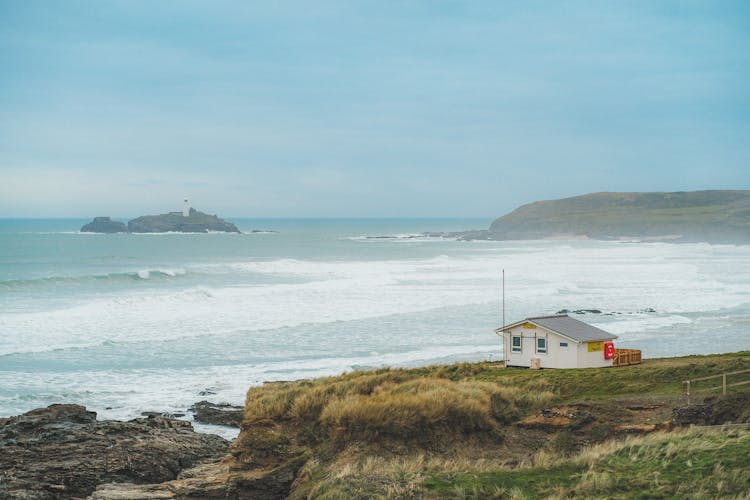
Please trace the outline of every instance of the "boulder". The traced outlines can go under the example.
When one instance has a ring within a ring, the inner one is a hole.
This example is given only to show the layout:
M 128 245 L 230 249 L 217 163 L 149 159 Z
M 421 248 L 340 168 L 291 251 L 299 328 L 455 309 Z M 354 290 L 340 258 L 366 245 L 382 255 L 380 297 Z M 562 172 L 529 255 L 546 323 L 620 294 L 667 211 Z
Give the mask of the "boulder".
M 194 417 L 195 421 L 206 424 L 222 425 L 239 427 L 243 418 L 244 410 L 241 406 L 237 406 L 226 403 L 213 403 L 204 400 L 194 404 L 189 410 L 194 413 Z

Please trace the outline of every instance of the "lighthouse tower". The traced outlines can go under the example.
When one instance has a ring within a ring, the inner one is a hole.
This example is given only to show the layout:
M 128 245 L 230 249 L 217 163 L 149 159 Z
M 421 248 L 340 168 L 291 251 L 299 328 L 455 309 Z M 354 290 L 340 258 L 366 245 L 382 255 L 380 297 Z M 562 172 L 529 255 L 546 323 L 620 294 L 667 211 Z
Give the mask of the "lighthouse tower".
M 190 211 L 190 209 L 188 203 L 188 199 L 184 199 L 183 201 L 183 205 L 182 214 L 184 217 L 189 217 Z

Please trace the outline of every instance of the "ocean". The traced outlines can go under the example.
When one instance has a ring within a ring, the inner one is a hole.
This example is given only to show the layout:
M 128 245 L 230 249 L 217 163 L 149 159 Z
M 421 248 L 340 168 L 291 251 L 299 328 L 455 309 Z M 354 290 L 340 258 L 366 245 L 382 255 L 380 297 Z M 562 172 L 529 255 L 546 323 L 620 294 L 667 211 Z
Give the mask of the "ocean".
M 410 366 L 503 358 L 500 338 L 493 332 L 501 323 L 501 272 L 506 269 L 506 322 L 566 309 L 602 311 L 574 316 L 618 335 L 616 346 L 641 349 L 645 358 L 750 350 L 750 246 L 627 242 L 561 241 L 468 242 L 447 238 L 420 236 L 424 233 L 487 228 L 490 219 L 232 219 L 244 234 L 81 234 L 84 219 L 0 219 L 0 416 L 11 416 L 56 402 L 82 403 L 105 419 L 131 419 L 146 411 L 184 413 L 188 406 L 203 399 L 241 404 L 248 388 L 266 381 L 291 380 L 386 366 Z M 196 426 L 231 438 L 235 430 Z

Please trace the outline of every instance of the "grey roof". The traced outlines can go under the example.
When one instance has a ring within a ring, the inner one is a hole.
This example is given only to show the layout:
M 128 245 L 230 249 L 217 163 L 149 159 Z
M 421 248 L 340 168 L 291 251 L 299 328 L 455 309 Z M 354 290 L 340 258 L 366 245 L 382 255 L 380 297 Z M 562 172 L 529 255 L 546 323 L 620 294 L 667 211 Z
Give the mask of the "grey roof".
M 526 320 L 537 325 L 555 332 L 574 340 L 581 342 L 608 340 L 617 339 L 616 335 L 607 332 L 603 330 L 563 314 L 559 315 L 526 318 Z

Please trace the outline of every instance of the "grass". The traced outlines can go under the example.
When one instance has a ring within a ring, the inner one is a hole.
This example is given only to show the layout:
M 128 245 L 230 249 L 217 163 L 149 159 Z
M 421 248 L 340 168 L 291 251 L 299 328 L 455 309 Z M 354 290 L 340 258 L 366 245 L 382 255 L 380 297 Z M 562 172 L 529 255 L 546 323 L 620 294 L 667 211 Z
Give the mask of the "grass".
M 233 445 L 233 455 L 245 466 L 273 467 L 274 459 L 307 461 L 296 477 L 291 498 L 495 498 L 587 497 L 596 498 L 630 498 L 645 495 L 658 498 L 738 496 L 749 490 L 750 434 L 746 431 L 694 431 L 611 439 L 622 415 L 634 415 L 619 401 L 658 401 L 668 416 L 671 403 L 679 403 L 683 380 L 750 367 L 750 351 L 731 354 L 648 360 L 642 365 L 610 369 L 542 370 L 505 369 L 496 363 L 468 363 L 412 369 L 382 369 L 311 380 L 267 384 L 248 390 L 242 432 Z M 527 428 L 517 422 L 554 405 L 571 405 L 596 414 L 584 426 L 568 425 L 558 428 Z M 740 401 L 738 416 L 746 415 L 747 405 L 735 396 L 730 406 Z M 583 444 L 603 443 L 582 449 Z
M 372 372 L 358 372 L 310 381 L 289 382 L 265 385 L 248 391 L 243 427 L 248 429 L 255 423 L 273 420 L 294 424 L 297 429 L 310 431 L 308 436 L 300 435 L 303 440 L 333 439 L 345 444 L 359 441 L 378 442 L 386 438 L 405 440 L 415 438 L 427 447 L 434 434 L 491 432 L 504 423 L 510 422 L 551 402 L 554 397 L 543 381 L 535 381 L 520 388 L 474 378 L 482 371 L 471 370 L 469 377 L 465 377 L 466 371 L 437 368 L 433 370 L 379 370 Z
M 309 462 L 301 475 L 306 477 L 302 485 L 293 492 L 291 498 L 522 498 L 747 498 L 750 491 L 750 470 L 747 466 L 750 449 L 750 430 L 695 429 L 677 433 L 661 433 L 593 446 L 570 458 L 555 457 L 531 466 L 510 468 L 495 462 L 442 459 L 429 459 L 422 455 L 394 458 L 370 457 L 353 460 L 347 456 L 327 466 L 315 461 Z
M 747 466 L 750 453 L 750 433 L 746 430 L 701 429 L 669 434 L 662 433 L 631 439 L 618 443 L 609 443 L 585 450 L 579 455 L 550 466 L 458 473 L 435 472 L 428 475 L 422 484 L 424 496 L 453 497 L 467 496 L 458 492 L 470 492 L 470 496 L 484 498 L 503 497 L 513 492 L 515 497 L 522 498 L 696 498 L 738 497 L 747 499 L 750 492 L 750 470 Z

